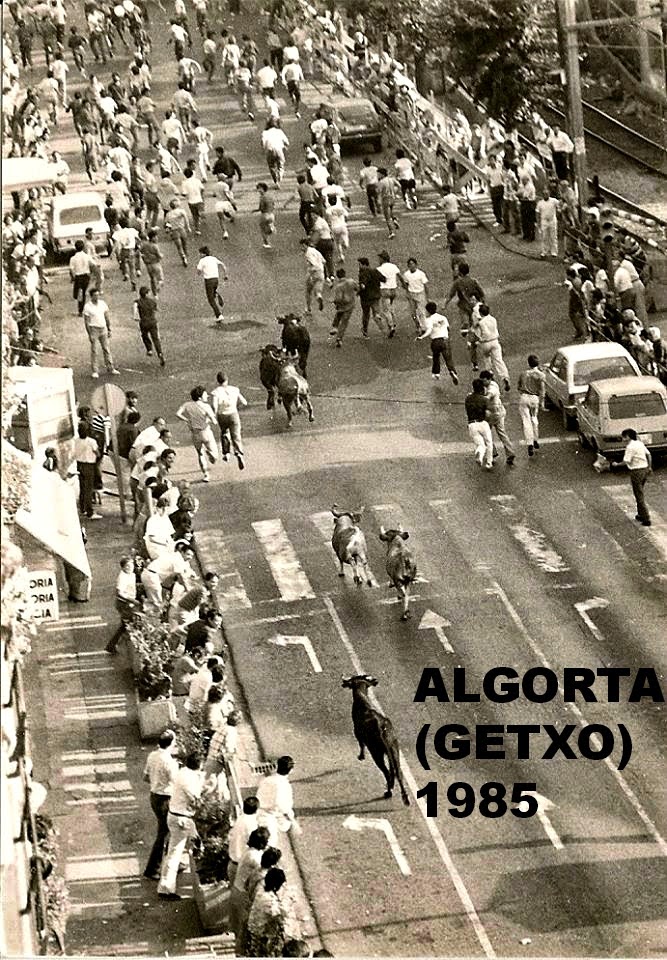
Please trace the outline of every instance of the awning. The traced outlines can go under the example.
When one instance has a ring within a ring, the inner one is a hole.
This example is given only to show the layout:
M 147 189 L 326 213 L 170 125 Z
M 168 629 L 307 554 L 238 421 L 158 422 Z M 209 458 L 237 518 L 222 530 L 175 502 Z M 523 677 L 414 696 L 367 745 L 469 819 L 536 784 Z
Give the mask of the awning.
M 41 464 L 34 461 L 27 455 L 13 448 L 12 453 L 29 464 L 31 471 L 29 503 L 17 511 L 16 522 L 21 528 L 51 552 L 65 560 L 87 577 L 91 577 L 91 571 L 81 531 L 81 527 L 77 511 L 76 494 L 74 487 L 60 477 L 59 473 L 47 471 Z
M 20 157 L 2 159 L 2 190 L 3 194 L 24 190 L 34 187 L 49 186 L 57 180 L 57 165 L 37 157 Z

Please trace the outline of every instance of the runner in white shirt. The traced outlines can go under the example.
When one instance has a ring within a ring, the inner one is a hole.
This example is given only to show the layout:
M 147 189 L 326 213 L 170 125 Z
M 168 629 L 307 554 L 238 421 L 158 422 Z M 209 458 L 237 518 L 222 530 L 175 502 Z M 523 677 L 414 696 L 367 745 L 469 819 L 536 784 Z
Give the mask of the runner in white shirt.
M 416 180 L 412 164 L 409 158 L 405 156 L 404 151 L 400 148 L 395 151 L 397 159 L 394 165 L 395 173 L 400 185 L 402 194 L 407 209 L 417 208 Z
M 185 170 L 184 177 L 181 187 L 181 194 L 186 198 L 192 217 L 195 235 L 201 235 L 201 226 L 204 208 L 203 185 L 201 180 L 195 176 L 193 170 Z
M 396 327 L 394 304 L 397 292 L 399 279 L 401 271 L 399 267 L 391 261 L 388 251 L 383 251 L 378 255 L 379 263 L 377 270 L 386 278 L 380 285 L 381 297 L 384 315 L 389 327 L 389 337 L 393 337 Z
M 217 181 L 215 185 L 213 195 L 215 198 L 215 212 L 222 231 L 223 240 L 229 238 L 229 234 L 226 225 L 226 221 L 234 222 L 237 207 L 234 198 L 232 189 L 224 173 L 219 173 Z
M 265 60 L 263 66 L 256 72 L 256 78 L 262 95 L 266 98 L 273 97 L 275 85 L 278 75 L 274 68 L 270 65 L 268 60 Z
M 223 461 L 228 461 L 231 448 L 237 458 L 239 469 L 243 470 L 245 466 L 244 453 L 242 446 L 241 426 L 238 411 L 239 404 L 243 407 L 247 406 L 247 402 L 237 387 L 230 385 L 226 374 L 220 371 L 217 375 L 218 386 L 211 392 L 210 401 L 220 427 L 222 455 Z
M 329 196 L 327 205 L 325 209 L 325 216 L 330 226 L 336 252 L 341 263 L 345 263 L 345 254 L 349 247 L 349 236 L 347 224 L 347 212 L 344 206 L 340 203 L 335 195 Z
M 207 173 L 210 168 L 209 156 L 213 140 L 212 132 L 200 123 L 194 128 L 193 135 L 197 156 L 197 164 L 201 182 L 206 184 L 207 178 Z
M 207 299 L 214 312 L 216 325 L 220 325 L 223 319 L 222 309 L 224 302 L 218 290 L 221 270 L 223 282 L 227 280 L 227 272 L 225 264 L 216 257 L 212 255 L 208 246 L 202 246 L 199 251 L 202 255 L 197 265 L 197 272 L 204 278 L 205 290 Z
M 279 125 L 279 121 L 272 120 L 262 134 L 261 143 L 266 155 L 269 171 L 277 190 L 284 174 L 285 160 L 285 152 L 289 144 L 289 140 Z
M 295 60 L 290 58 L 284 67 L 281 75 L 294 106 L 296 119 L 300 118 L 300 111 L 301 95 L 300 84 L 305 81 L 302 69 L 299 63 Z
M 407 262 L 408 269 L 401 274 L 400 281 L 406 290 L 412 318 L 419 332 L 423 331 L 425 322 L 425 310 L 428 294 L 428 278 L 424 272 L 418 268 L 417 259 L 409 258 Z
M 136 290 L 136 254 L 140 239 L 139 232 L 133 227 L 128 226 L 128 221 L 122 217 L 119 221 L 119 227 L 114 234 L 114 247 L 121 268 L 124 282 L 130 279 L 132 290 Z

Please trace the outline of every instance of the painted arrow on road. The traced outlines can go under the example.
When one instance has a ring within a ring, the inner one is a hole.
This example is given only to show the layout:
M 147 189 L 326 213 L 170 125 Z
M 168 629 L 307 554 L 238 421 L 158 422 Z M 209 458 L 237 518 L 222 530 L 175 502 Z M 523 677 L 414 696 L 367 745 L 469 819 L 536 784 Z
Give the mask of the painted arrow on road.
M 388 819 L 382 818 L 361 818 L 351 813 L 343 822 L 342 826 L 347 829 L 357 832 L 361 832 L 365 829 L 372 829 L 384 833 L 389 844 L 392 853 L 401 872 L 405 876 L 409 876 L 412 872 L 408 862 L 399 844 L 392 826 Z
M 418 626 L 418 630 L 433 629 L 437 638 L 440 642 L 447 653 L 454 653 L 454 650 L 444 632 L 444 628 L 451 626 L 451 623 L 434 611 L 428 609 L 424 613 Z
M 276 635 L 268 639 L 268 642 L 277 646 L 299 645 L 303 646 L 312 666 L 314 672 L 318 673 L 323 671 L 310 639 L 306 636 L 292 636 L 276 634 Z
M 555 849 L 562 850 L 564 846 L 559 836 L 553 826 L 546 812 L 554 808 L 554 803 L 539 793 L 531 791 L 525 791 L 524 796 L 534 797 L 538 804 L 538 810 L 536 815 L 542 826 L 545 832 Z M 526 809 L 523 799 L 519 805 L 520 810 Z
M 579 602 L 574 604 L 575 608 L 582 619 L 595 638 L 599 641 L 603 639 L 602 633 L 588 614 L 588 610 L 599 609 L 603 609 L 609 606 L 609 601 L 603 598 L 598 597 L 594 597 L 585 601 Z

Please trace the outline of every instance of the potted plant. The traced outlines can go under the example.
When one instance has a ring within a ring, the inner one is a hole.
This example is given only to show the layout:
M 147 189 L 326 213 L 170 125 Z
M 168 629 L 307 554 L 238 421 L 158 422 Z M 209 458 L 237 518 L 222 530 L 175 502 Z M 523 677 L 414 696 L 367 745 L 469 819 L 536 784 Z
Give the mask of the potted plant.
M 63 875 L 57 870 L 59 854 L 58 831 L 50 817 L 39 813 L 35 815 L 36 838 L 32 870 L 40 870 L 44 892 L 45 911 L 46 953 L 61 955 L 65 953 L 65 930 L 71 907 L 67 885 Z
M 168 668 L 174 654 L 168 625 L 141 615 L 127 628 L 131 646 L 140 664 L 140 668 L 136 677 L 136 694 L 137 714 L 141 739 L 152 739 L 158 737 L 164 729 L 176 723 L 176 712 L 171 696 L 171 679 L 168 673 Z
M 199 835 L 199 840 L 190 857 L 190 867 L 192 878 L 194 897 L 203 929 L 207 932 L 219 932 L 227 927 L 230 885 L 227 879 L 229 857 L 228 850 L 228 838 L 231 822 L 229 801 L 221 799 L 215 790 L 206 790 L 199 802 L 195 816 L 195 821 Z

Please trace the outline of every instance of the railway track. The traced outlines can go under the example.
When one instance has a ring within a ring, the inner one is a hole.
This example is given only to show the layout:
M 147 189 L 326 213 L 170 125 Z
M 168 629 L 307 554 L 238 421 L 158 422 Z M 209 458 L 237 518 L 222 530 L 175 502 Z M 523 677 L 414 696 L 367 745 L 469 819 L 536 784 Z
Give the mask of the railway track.
M 588 141 L 603 146 L 617 156 L 621 156 L 643 169 L 658 177 L 667 179 L 667 151 L 664 146 L 629 127 L 588 102 L 583 101 L 585 134 Z M 567 125 L 567 118 L 563 111 L 551 104 L 542 112 L 550 113 L 557 117 L 562 124 Z

